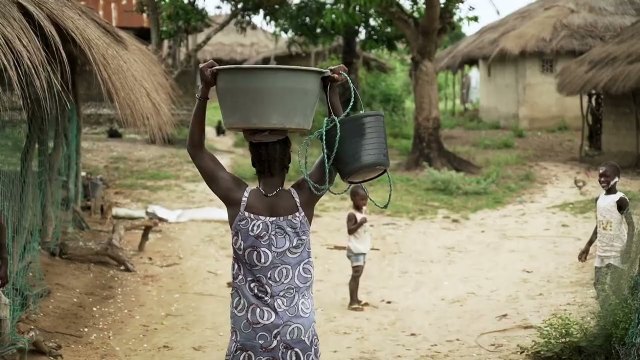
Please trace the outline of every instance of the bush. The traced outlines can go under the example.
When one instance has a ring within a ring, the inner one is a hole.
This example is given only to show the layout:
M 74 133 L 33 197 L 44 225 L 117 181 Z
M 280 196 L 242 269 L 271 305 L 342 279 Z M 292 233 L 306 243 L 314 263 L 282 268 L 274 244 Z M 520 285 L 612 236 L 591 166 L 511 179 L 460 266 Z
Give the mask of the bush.
M 583 346 L 589 332 L 590 328 L 589 324 L 583 321 L 576 320 L 565 314 L 554 314 L 542 323 L 537 329 L 537 339 L 533 341 L 532 345 L 523 351 L 531 358 L 536 359 L 560 359 L 575 360 L 582 359 L 582 355 L 580 350 Z
M 523 349 L 529 358 L 536 360 L 565 359 L 588 360 L 613 360 L 622 359 L 626 360 L 637 359 L 640 354 L 640 343 L 636 344 L 640 330 L 637 317 L 639 307 L 637 301 L 638 289 L 630 289 L 629 284 L 629 273 L 622 280 L 613 284 L 615 291 L 618 295 L 605 305 L 595 316 L 595 321 L 581 320 L 576 320 L 566 315 L 555 315 L 546 320 L 538 329 L 537 338 L 530 347 Z
M 383 111 L 385 115 L 385 119 L 388 135 L 391 138 L 411 139 L 413 134 L 413 126 L 410 113 L 413 107 L 412 93 L 410 80 L 408 76 L 409 70 L 409 65 L 405 60 L 398 56 L 389 56 L 386 60 L 393 69 L 388 73 L 384 73 L 362 69 L 360 75 L 360 93 L 365 110 L 378 111 Z

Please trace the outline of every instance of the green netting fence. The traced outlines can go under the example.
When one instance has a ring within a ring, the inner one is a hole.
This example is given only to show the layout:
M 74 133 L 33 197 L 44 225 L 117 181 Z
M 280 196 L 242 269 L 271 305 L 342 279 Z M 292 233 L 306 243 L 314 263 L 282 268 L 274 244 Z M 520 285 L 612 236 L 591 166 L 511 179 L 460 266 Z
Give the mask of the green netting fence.
M 16 324 L 24 314 L 36 309 L 40 300 L 48 293 L 40 266 L 41 250 L 54 251 L 58 247 L 61 235 L 71 223 L 73 216 L 73 207 L 77 205 L 81 194 L 79 156 L 80 148 L 79 123 L 75 107 L 64 106 L 60 116 L 46 116 L 47 120 L 30 118 L 18 108 L 3 108 L 0 112 L 0 213 L 7 228 L 7 237 L 9 281 L 3 292 L 11 303 L 10 314 L 11 344 L 0 344 L 0 356 L 27 345 L 26 340 L 16 333 Z

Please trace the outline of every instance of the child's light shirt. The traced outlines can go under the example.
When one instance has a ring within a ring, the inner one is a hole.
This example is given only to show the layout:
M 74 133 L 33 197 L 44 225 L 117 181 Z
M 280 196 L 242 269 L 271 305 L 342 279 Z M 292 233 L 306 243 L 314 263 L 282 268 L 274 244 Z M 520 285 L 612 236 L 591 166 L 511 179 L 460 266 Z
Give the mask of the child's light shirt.
M 368 253 L 371 247 L 371 239 L 369 231 L 369 224 L 365 223 L 353 234 L 349 235 L 348 242 L 348 250 L 355 254 L 364 254 Z M 354 210 L 349 213 L 353 213 L 355 215 L 358 222 L 365 217 L 365 208 L 362 213 Z
M 617 201 L 621 198 L 626 196 L 621 192 L 617 192 L 616 194 L 608 195 L 604 193 L 597 199 L 597 247 L 595 263 L 595 267 L 602 267 L 611 264 L 620 267 L 622 266 L 621 259 L 621 254 L 626 245 L 627 237 L 627 225 L 623 215 L 619 213 L 617 206 Z

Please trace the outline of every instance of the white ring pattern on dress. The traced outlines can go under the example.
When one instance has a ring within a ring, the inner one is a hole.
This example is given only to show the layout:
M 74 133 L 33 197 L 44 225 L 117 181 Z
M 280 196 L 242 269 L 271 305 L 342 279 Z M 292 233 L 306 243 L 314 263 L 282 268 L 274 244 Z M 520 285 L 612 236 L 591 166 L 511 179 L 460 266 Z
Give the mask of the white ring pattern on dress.
M 232 245 L 233 251 L 231 305 L 231 335 L 225 359 L 232 360 L 320 360 L 319 342 L 315 326 L 315 315 L 312 288 L 314 277 L 314 270 L 311 252 L 309 223 L 301 208 L 298 196 L 294 190 L 290 190 L 298 206 L 298 212 L 290 216 L 274 218 L 254 215 L 245 211 L 248 196 L 251 189 L 247 188 L 244 194 L 239 215 L 232 227 Z

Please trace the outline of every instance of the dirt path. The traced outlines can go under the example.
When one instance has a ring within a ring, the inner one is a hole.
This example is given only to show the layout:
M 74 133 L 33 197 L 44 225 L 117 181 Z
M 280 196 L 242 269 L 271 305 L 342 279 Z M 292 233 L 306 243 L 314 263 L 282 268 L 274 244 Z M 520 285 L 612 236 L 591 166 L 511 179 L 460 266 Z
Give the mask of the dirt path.
M 484 332 L 524 325 L 538 324 L 553 312 L 564 310 L 583 311 L 593 306 L 592 263 L 579 264 L 576 259 L 578 251 L 590 233 L 593 221 L 591 216 L 576 217 L 550 207 L 583 198 L 573 184 L 573 176 L 581 170 L 577 165 L 537 164 L 539 175 L 547 184 L 503 209 L 475 213 L 467 219 L 442 213 L 434 220 L 413 221 L 377 216 L 371 217 L 375 235 L 374 244 L 380 251 L 371 251 L 361 287 L 364 297 L 375 306 L 362 313 L 346 311 L 349 265 L 343 251 L 329 250 L 331 246 L 344 244 L 344 213 L 322 213 L 314 222 L 312 238 L 316 269 L 315 298 L 323 359 L 520 359 L 516 345 L 527 342 L 532 330 L 513 330 L 481 337 L 478 341 L 486 350 L 475 344 L 476 337 Z M 95 298 L 112 294 L 111 300 L 80 300 L 82 310 L 95 312 L 95 319 L 87 326 L 84 346 L 65 349 L 65 359 L 221 359 L 226 348 L 229 329 L 229 291 L 225 283 L 230 280 L 231 255 L 229 229 L 226 223 L 196 223 L 163 225 L 162 233 L 154 235 L 146 253 L 136 258 L 139 273 L 130 275 L 98 267 L 91 273 L 110 279 L 95 291 Z M 150 194 L 147 202 L 170 207 L 222 206 L 202 182 L 179 185 L 173 190 Z M 584 193 L 595 196 L 597 188 L 591 183 Z M 118 151 L 134 151 L 118 145 Z
M 519 358 L 514 353 L 517 344 L 525 342 L 532 331 L 514 331 L 481 337 L 478 342 L 496 353 L 485 351 L 475 343 L 476 336 L 484 332 L 521 325 L 537 324 L 553 312 L 565 309 L 574 309 L 592 305 L 591 266 L 577 264 L 575 258 L 592 224 L 591 217 L 577 218 L 549 207 L 581 197 L 572 182 L 575 170 L 569 166 L 544 164 L 539 166 L 549 184 L 542 190 L 524 198 L 518 203 L 496 211 L 486 211 L 472 215 L 467 221 L 444 215 L 429 221 L 407 221 L 378 216 L 370 220 L 375 226 L 375 246 L 382 250 L 371 253 L 362 286 L 366 298 L 376 306 L 363 314 L 346 311 L 349 266 L 343 252 L 328 249 L 331 245 L 343 243 L 344 213 L 323 214 L 315 221 L 313 235 L 316 270 L 315 296 L 324 359 L 488 359 Z M 162 238 L 150 245 L 155 261 L 180 264 L 169 268 L 144 266 L 140 272 L 155 279 L 151 283 L 137 286 L 136 297 L 143 305 L 136 310 L 136 317 L 128 322 L 126 331 L 114 336 L 113 342 L 123 359 L 156 359 L 159 355 L 152 350 L 161 350 L 160 358 L 173 359 L 222 358 L 228 339 L 228 291 L 225 284 L 229 279 L 231 257 L 227 224 L 192 223 L 166 227 Z M 208 189 L 192 189 L 202 199 L 208 199 Z M 552 173 L 567 175 L 553 179 Z

